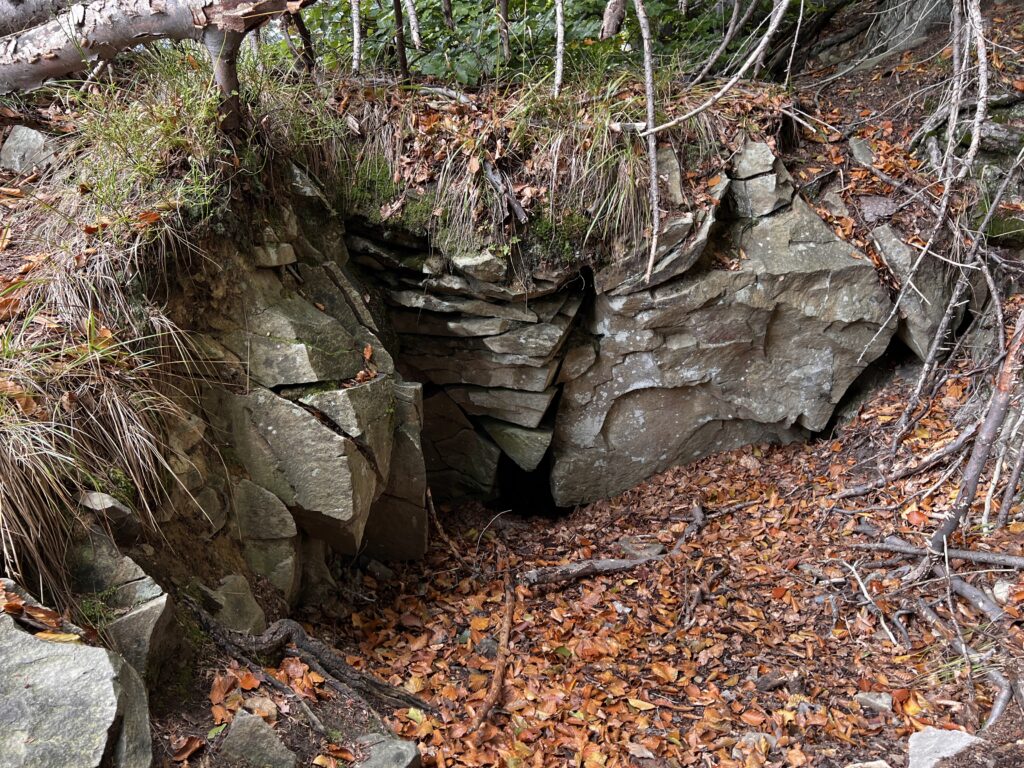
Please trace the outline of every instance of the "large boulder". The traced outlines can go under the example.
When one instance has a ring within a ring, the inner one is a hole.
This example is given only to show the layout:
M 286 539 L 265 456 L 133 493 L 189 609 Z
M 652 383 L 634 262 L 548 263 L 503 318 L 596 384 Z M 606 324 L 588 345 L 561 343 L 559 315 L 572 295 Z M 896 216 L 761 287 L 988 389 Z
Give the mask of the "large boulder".
M 920 251 L 907 245 L 892 226 L 886 224 L 878 227 L 871 232 L 875 246 L 903 287 L 903 297 L 900 302 L 897 335 L 921 361 L 925 361 L 952 295 L 955 277 L 950 277 L 944 264 L 933 255 L 920 259 Z
M 242 540 L 244 556 L 250 568 L 267 578 L 283 595 L 290 604 L 294 603 L 298 596 L 301 584 L 301 562 L 297 527 L 289 510 L 278 497 L 264 488 L 246 479 L 242 479 L 236 484 L 233 495 L 239 534 Z
M 388 482 L 381 496 L 373 505 L 364 533 L 366 553 L 370 556 L 382 560 L 407 560 L 421 557 L 427 551 L 429 518 L 425 507 L 426 471 L 421 439 L 423 424 L 423 385 L 413 382 L 394 382 L 393 389 L 395 400 L 395 424 Z
M 110 650 L 73 643 L 60 643 L 38 638 L 18 628 L 10 616 L 0 613 L 0 728 L 0 766 L 7 768 L 149 768 L 152 756 L 146 693 L 142 681 L 131 665 Z
M 151 687 L 157 682 L 166 661 L 173 653 L 177 642 L 172 599 L 133 559 L 123 554 L 105 532 L 93 528 L 85 539 L 73 548 L 69 561 L 73 585 L 83 610 L 92 611 L 90 618 L 115 650 L 126 660 Z
M 210 411 L 226 419 L 229 439 L 236 456 L 254 483 L 268 490 L 285 504 L 308 534 L 328 542 L 338 552 L 354 554 L 358 551 L 368 512 L 377 492 L 378 479 L 373 467 L 353 440 L 337 432 L 301 406 L 268 390 L 256 387 L 249 394 L 233 395 L 225 392 L 213 393 Z
M 660 286 L 619 296 L 598 295 L 589 326 L 592 337 L 581 342 L 587 356 L 597 351 L 587 369 L 565 383 L 556 419 L 551 486 L 559 506 L 587 502 L 619 492 L 666 468 L 749 442 L 792 439 L 805 430 L 822 430 L 843 393 L 867 364 L 883 352 L 894 329 L 885 325 L 892 306 L 867 259 L 837 238 L 807 205 L 796 198 L 785 209 L 731 226 L 722 245 L 735 256 L 731 264 L 694 269 Z

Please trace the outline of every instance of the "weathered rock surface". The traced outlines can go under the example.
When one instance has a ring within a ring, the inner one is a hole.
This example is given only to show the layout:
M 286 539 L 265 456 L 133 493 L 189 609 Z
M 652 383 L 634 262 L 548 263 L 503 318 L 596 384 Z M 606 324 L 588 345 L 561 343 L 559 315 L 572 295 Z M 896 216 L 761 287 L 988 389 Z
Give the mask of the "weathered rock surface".
M 551 443 L 553 432 L 552 428 L 527 428 L 505 421 L 494 419 L 482 419 L 481 425 L 503 452 L 525 471 L 534 471 L 544 458 Z
M 229 760 L 235 761 L 251 768 L 298 768 L 298 758 L 280 740 L 271 726 L 260 717 L 241 709 L 234 717 L 218 750 L 218 754 Z
M 243 478 L 235 485 L 234 496 L 237 521 L 246 561 L 253 571 L 265 576 L 283 595 L 291 605 L 298 597 L 301 586 L 301 562 L 297 528 L 291 513 L 279 498 L 269 491 Z
M 420 383 L 400 381 L 393 384 L 395 408 L 394 419 L 395 425 L 390 462 L 392 469 L 383 493 L 373 506 L 364 531 L 365 548 L 368 555 L 384 560 L 405 560 L 419 558 L 427 551 L 429 518 L 425 507 L 426 471 L 421 440 L 423 425 L 423 389 Z
M 22 125 L 15 125 L 0 149 L 0 168 L 20 174 L 28 174 L 35 168 L 41 168 L 50 163 L 54 153 L 53 143 L 45 134 Z
M 357 768 L 420 768 L 421 762 L 419 750 L 414 742 L 398 738 L 390 734 L 369 734 L 359 739 L 359 745 L 369 753 L 366 758 L 356 763 Z
M 589 501 L 618 492 L 670 466 L 749 442 L 794 439 L 802 429 L 821 430 L 852 380 L 886 347 L 893 329 L 884 327 L 891 305 L 876 278 L 871 263 L 837 238 L 807 205 L 796 198 L 783 211 L 731 226 L 723 245 L 739 255 L 735 269 L 702 269 L 689 272 L 656 287 L 620 296 L 598 295 L 588 329 L 594 337 L 585 344 L 596 351 L 595 360 L 582 375 L 565 382 L 556 420 L 551 481 L 556 504 L 567 505 Z
M 377 490 L 377 473 L 352 439 L 337 433 L 299 405 L 270 391 L 258 388 L 246 395 L 218 394 L 219 411 L 226 419 L 229 439 L 240 462 L 254 483 L 268 490 L 284 503 L 308 533 L 327 542 L 338 551 L 353 554 L 358 550 L 367 516 Z
M 934 768 L 945 758 L 957 755 L 974 745 L 981 743 L 982 739 L 964 732 L 937 729 L 929 726 L 923 730 L 915 733 L 910 736 L 908 748 L 909 752 L 908 761 L 908 768 Z
M 248 582 L 241 574 L 230 574 L 222 579 L 216 590 L 206 587 L 202 588 L 205 599 L 212 609 L 211 613 L 220 624 L 229 629 L 259 635 L 266 627 L 266 619 L 262 609 L 255 600 Z
M 152 756 L 146 693 L 141 680 L 133 668 L 116 654 L 105 649 L 74 643 L 58 643 L 39 639 L 17 627 L 9 616 L 0 613 L 0 728 L 0 765 L 4 768 L 64 768 L 77 765 L 83 768 L 149 768 Z
M 169 595 L 130 558 L 122 554 L 104 531 L 91 530 L 86 540 L 75 547 L 70 558 L 72 585 L 81 598 L 91 600 L 95 608 L 106 620 L 100 628 L 111 645 L 138 673 L 150 685 L 156 684 L 162 668 L 176 643 L 176 632 L 173 614 L 173 602 Z
M 954 280 L 950 280 L 946 274 L 942 263 L 930 256 L 925 258 L 911 275 L 921 253 L 906 244 L 890 225 L 882 225 L 872 230 L 872 238 L 877 249 L 906 290 L 899 306 L 899 321 L 897 334 L 921 361 L 925 361 L 952 294 Z M 909 280 L 913 286 L 906 286 Z
M 494 489 L 501 450 L 487 437 L 477 432 L 473 424 L 451 398 L 442 390 L 424 400 L 424 458 L 431 486 L 439 496 L 453 498 L 469 496 L 490 495 Z

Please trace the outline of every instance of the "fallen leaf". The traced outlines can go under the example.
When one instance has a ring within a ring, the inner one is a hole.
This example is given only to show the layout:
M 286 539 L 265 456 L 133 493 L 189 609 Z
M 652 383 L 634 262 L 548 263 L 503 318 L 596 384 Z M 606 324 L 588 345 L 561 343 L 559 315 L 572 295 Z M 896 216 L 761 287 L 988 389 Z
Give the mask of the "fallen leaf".
M 175 762 L 183 762 L 205 745 L 204 740 L 196 736 L 187 736 L 176 740 L 171 744 L 173 751 L 172 760 Z

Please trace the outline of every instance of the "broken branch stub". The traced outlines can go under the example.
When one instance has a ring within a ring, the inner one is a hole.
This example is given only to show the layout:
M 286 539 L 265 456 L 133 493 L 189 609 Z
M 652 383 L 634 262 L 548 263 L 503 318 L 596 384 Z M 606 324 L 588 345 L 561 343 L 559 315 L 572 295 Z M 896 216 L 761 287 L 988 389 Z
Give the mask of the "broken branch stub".
M 255 2 L 195 0 L 104 0 L 62 8 L 63 2 L 13 4 L 6 0 L 0 0 L 0 30 L 19 30 L 0 38 L 0 95 L 38 88 L 49 80 L 64 77 L 88 70 L 96 61 L 109 59 L 124 50 L 161 39 L 201 41 L 213 59 L 216 80 L 227 101 L 226 112 L 236 115 L 238 84 L 236 62 L 238 47 L 245 34 L 277 14 L 297 11 L 316 0 L 259 0 Z M 48 21 L 24 28 L 38 21 L 44 8 L 57 12 Z

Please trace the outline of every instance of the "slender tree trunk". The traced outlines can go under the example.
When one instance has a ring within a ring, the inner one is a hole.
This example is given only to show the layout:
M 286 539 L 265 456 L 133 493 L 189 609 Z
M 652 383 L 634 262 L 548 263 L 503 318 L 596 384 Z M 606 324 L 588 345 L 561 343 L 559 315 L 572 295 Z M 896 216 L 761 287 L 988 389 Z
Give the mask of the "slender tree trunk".
M 558 97 L 562 85 L 564 65 L 565 39 L 564 10 L 564 0 L 555 0 L 556 30 L 556 47 L 555 66 L 553 90 L 554 96 Z
M 958 528 L 966 515 L 976 495 L 979 482 L 994 443 L 1004 423 L 1016 382 L 1022 344 L 1024 340 L 1024 311 L 1018 317 L 1013 336 L 996 381 L 995 389 L 986 414 L 978 433 L 955 502 L 929 540 L 929 549 L 933 557 L 941 555 L 948 540 Z
M 660 231 L 660 206 L 659 177 L 657 163 L 657 139 L 655 134 L 649 132 L 647 138 L 649 161 L 649 200 L 651 211 L 650 251 L 645 276 L 646 281 L 650 281 L 654 267 Z M 634 7 L 641 31 L 643 46 L 647 125 L 648 131 L 656 125 L 656 108 L 655 97 L 653 52 L 649 22 L 643 0 L 634 0 Z
M 508 0 L 497 0 L 497 9 L 499 21 L 499 33 L 502 57 L 504 61 L 509 61 L 511 57 L 509 23 Z
M 422 48 L 422 43 L 418 18 L 415 6 L 415 0 L 403 0 L 406 15 L 408 20 L 413 46 L 418 50 Z
M 294 24 L 297 32 L 302 43 L 302 48 L 300 58 L 304 67 L 308 73 L 312 73 L 315 69 L 316 65 L 316 60 L 315 49 L 312 36 L 300 12 L 293 13 L 288 16 Z
M 441 0 L 441 5 L 444 22 L 448 29 L 454 30 L 455 26 L 452 9 L 451 0 Z
M 393 0 L 393 6 L 395 21 L 395 43 L 400 73 L 403 80 L 409 80 L 409 73 L 404 30 L 404 23 L 402 7 L 402 0 Z
M 352 41 L 352 73 L 359 73 L 361 66 L 362 40 L 360 5 L 360 0 L 351 0 L 350 11 L 351 19 Z
M 620 30 L 625 17 L 626 0 L 609 0 L 604 11 L 601 30 L 599 36 L 601 40 L 605 40 L 618 34 Z

